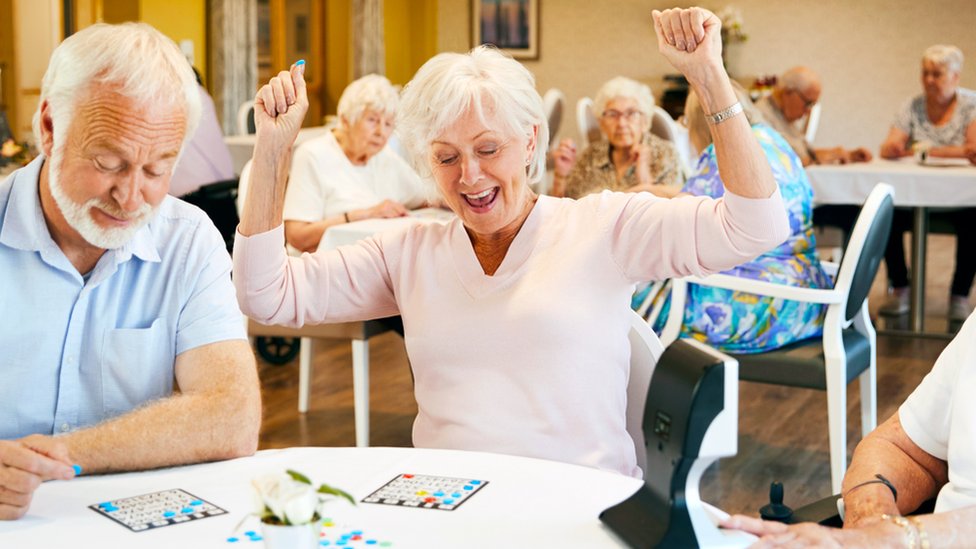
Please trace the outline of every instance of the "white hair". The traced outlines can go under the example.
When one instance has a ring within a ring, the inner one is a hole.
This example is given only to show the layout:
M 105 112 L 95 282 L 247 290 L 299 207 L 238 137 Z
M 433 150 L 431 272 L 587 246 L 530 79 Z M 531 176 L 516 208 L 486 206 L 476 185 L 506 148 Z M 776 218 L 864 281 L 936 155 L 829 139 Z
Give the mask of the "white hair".
M 595 114 L 597 117 L 601 116 L 609 102 L 616 98 L 627 98 L 636 101 L 639 111 L 650 120 L 655 103 L 650 87 L 627 77 L 618 76 L 603 84 L 596 94 L 594 101 Z
M 397 110 L 398 100 L 397 91 L 386 77 L 375 74 L 369 74 L 354 81 L 345 88 L 339 100 L 337 107 L 337 113 L 340 118 L 350 125 L 355 124 L 362 116 L 365 109 L 370 109 L 386 115 L 395 116 Z
M 416 168 L 423 176 L 430 176 L 429 153 L 431 142 L 448 127 L 472 109 L 483 122 L 487 110 L 499 119 L 503 127 L 498 130 L 514 135 L 522 134 L 529 140 L 537 127 L 535 148 L 528 165 L 527 178 L 530 183 L 540 182 L 545 174 L 545 154 L 548 148 L 549 130 L 542 99 L 535 87 L 534 77 L 526 68 L 509 56 L 490 46 L 478 46 L 466 54 L 454 53 L 439 54 L 427 61 L 403 90 L 398 121 L 398 130 L 413 159 Z
M 172 106 L 183 110 L 186 122 L 183 144 L 189 141 L 198 125 L 201 109 L 201 101 L 196 78 L 189 64 L 175 43 L 148 24 L 128 22 L 117 25 L 95 24 L 76 33 L 66 39 L 54 50 L 42 81 L 39 106 L 32 119 L 36 143 L 41 144 L 41 105 L 48 103 L 53 124 L 55 148 L 63 147 L 68 128 L 73 119 L 77 105 L 96 86 L 112 86 L 114 91 L 142 105 Z
M 934 45 L 927 48 L 923 54 L 923 61 L 930 61 L 945 68 L 949 71 L 957 74 L 961 73 L 964 59 L 963 53 L 958 47 L 951 45 Z

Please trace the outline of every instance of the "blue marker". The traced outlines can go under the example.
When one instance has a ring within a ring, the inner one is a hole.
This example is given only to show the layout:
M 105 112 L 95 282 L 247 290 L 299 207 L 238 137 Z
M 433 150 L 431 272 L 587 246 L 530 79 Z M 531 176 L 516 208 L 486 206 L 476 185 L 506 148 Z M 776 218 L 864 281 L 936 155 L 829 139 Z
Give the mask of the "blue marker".
M 72 467 L 76 476 L 78 476 L 82 474 L 82 470 L 83 470 L 81 466 L 77 464 L 73 464 Z

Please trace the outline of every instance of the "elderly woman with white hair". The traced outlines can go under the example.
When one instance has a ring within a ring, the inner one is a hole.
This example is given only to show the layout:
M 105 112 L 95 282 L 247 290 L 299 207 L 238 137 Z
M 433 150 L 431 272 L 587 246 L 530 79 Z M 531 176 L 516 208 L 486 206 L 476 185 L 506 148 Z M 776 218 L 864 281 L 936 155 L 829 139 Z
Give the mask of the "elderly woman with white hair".
M 417 174 L 387 143 L 393 131 L 398 101 L 398 92 L 385 77 L 371 74 L 352 82 L 343 92 L 338 104 L 338 125 L 324 135 L 304 142 L 295 150 L 284 207 L 285 233 L 287 242 L 299 251 L 315 251 L 325 231 L 331 226 L 371 218 L 403 217 L 409 210 L 426 204 L 428 193 Z
M 548 130 L 542 102 L 528 69 L 491 47 L 477 47 L 468 54 L 443 53 L 429 60 L 404 89 L 399 128 L 418 165 L 433 178 L 441 196 L 458 217 L 449 223 L 419 225 L 386 233 L 328 252 L 289 257 L 284 252 L 280 217 L 285 181 L 280 168 L 308 107 L 301 67 L 276 75 L 257 95 L 257 139 L 251 185 L 235 245 L 235 282 L 243 309 L 260 322 L 291 325 L 370 319 L 400 313 L 419 407 L 413 430 L 414 446 L 488 451 L 562 461 L 640 476 L 633 441 L 625 429 L 626 387 L 629 374 L 630 297 L 637 281 L 723 270 L 776 246 L 790 234 L 784 206 L 767 163 L 743 116 L 721 61 L 720 20 L 704 9 L 654 11 L 659 49 L 705 99 L 727 192 L 721 200 L 693 196 L 666 201 L 648 193 L 602 193 L 575 200 L 536 195 L 530 185 L 544 177 Z
M 606 82 L 599 90 L 593 103 L 604 139 L 591 143 L 577 159 L 575 146 L 571 139 L 564 139 L 553 155 L 555 168 L 551 195 L 576 198 L 606 189 L 626 192 L 648 191 L 657 194 L 659 189 L 679 187 L 683 180 L 677 149 L 673 144 L 650 133 L 654 104 L 654 100 L 649 87 L 626 77 L 616 77 Z
M 913 155 L 913 150 L 924 149 L 927 155 L 935 157 L 967 157 L 976 162 L 976 154 L 967 151 L 976 151 L 976 91 L 960 88 L 959 83 L 963 62 L 963 55 L 959 48 L 949 45 L 935 45 L 926 49 L 923 55 L 921 77 L 924 93 L 909 100 L 900 110 L 880 151 L 882 158 L 892 159 Z M 972 252 L 976 242 L 976 225 L 973 221 L 976 209 L 967 208 L 941 213 L 954 228 L 957 235 L 956 266 L 950 290 L 949 317 L 955 321 L 964 321 L 973 310 L 968 301 L 968 296 L 976 271 L 976 256 Z M 901 314 L 908 311 L 909 276 L 905 260 L 902 233 L 911 230 L 911 218 L 908 210 L 897 210 L 885 257 L 892 294 L 880 310 L 887 314 Z

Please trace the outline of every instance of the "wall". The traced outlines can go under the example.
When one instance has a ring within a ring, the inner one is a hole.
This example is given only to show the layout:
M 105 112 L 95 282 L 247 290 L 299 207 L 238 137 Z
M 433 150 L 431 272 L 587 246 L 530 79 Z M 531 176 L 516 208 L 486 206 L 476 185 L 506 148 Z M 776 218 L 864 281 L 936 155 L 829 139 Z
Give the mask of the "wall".
M 207 68 L 206 13 L 205 0 L 139 0 L 139 14 L 140 20 L 153 26 L 173 40 L 178 44 L 183 40 L 188 39 L 193 42 L 194 52 L 194 64 L 206 81 Z M 105 8 L 109 7 L 106 2 Z
M 46 69 L 50 55 L 61 39 L 60 1 L 56 0 L 14 0 L 12 8 L 12 19 L 14 23 L 13 39 L 16 64 L 13 69 L 17 90 L 13 105 L 16 111 L 17 125 L 13 130 L 18 139 L 34 141 L 31 126 L 33 115 L 38 106 L 41 80 Z
M 436 0 L 384 0 L 384 26 L 386 75 L 393 84 L 405 85 L 412 77 L 418 68 L 437 51 L 436 46 L 437 35 L 436 30 Z
M 816 145 L 864 145 L 875 151 L 885 136 L 894 113 L 907 98 L 922 91 L 919 79 L 921 51 L 933 43 L 955 43 L 969 58 L 969 68 L 964 68 L 962 86 L 976 89 L 976 3 L 972 0 L 933 0 L 924 3 L 913 0 L 822 0 L 814 3 L 801 0 L 733 0 L 741 12 L 749 41 L 729 47 L 729 70 L 746 85 L 758 74 L 778 73 L 796 64 L 807 64 L 819 72 L 824 80 L 823 109 Z M 582 95 L 593 96 L 600 84 L 612 76 L 624 75 L 649 83 L 658 98 L 663 88 L 663 75 L 674 72 L 656 49 L 649 11 L 674 5 L 662 0 L 615 0 L 607 3 L 588 0 L 540 0 L 540 59 L 524 63 L 536 75 L 539 92 L 555 86 L 563 90 L 572 108 Z M 437 6 L 438 51 L 464 51 L 470 48 L 470 0 L 441 0 Z M 561 135 L 576 137 L 575 116 L 570 116 Z M 728 2 L 702 2 L 704 6 L 717 10 Z

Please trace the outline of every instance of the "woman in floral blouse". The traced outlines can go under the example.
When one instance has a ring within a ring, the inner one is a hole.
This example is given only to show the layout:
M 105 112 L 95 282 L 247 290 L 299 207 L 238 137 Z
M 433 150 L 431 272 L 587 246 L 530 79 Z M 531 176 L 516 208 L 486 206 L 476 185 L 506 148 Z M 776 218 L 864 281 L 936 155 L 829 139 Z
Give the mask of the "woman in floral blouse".
M 594 106 L 605 139 L 591 143 L 578 158 L 572 140 L 564 139 L 553 156 L 555 166 L 553 186 L 549 194 L 577 198 L 607 189 L 615 191 L 649 191 L 658 195 L 658 190 L 667 187 L 678 188 L 683 180 L 678 154 L 673 144 L 650 133 L 654 99 L 648 86 L 624 77 L 617 77 L 605 83 L 596 95 Z
M 822 333 L 823 305 L 806 303 L 690 284 L 681 337 L 692 337 L 724 351 L 735 353 L 749 353 L 769 351 Z M 754 133 L 771 167 L 787 209 L 791 230 L 791 236 L 775 249 L 723 273 L 729 275 L 787 285 L 810 288 L 828 288 L 833 286 L 821 267 L 815 248 L 811 214 L 813 192 L 800 160 L 785 140 L 773 130 L 761 122 L 761 116 L 752 108 L 748 98 L 742 97 L 742 102 Z M 701 152 L 695 173 L 680 190 L 684 193 L 718 198 L 724 194 L 715 154 L 704 115 L 697 99 L 692 92 L 688 99 L 685 110 L 692 145 Z M 654 325 L 658 333 L 663 327 L 669 307 L 666 303 Z M 634 295 L 635 307 L 647 297 L 645 290 Z

